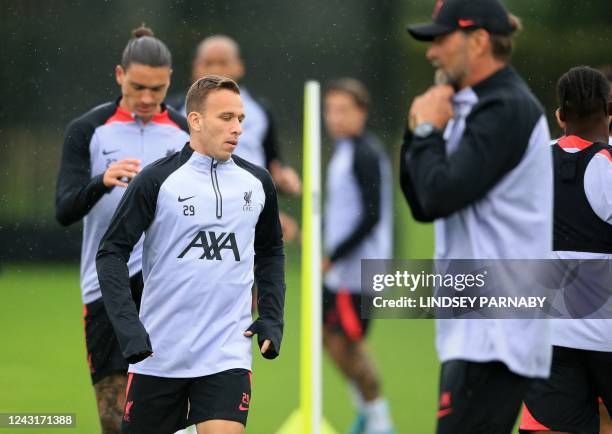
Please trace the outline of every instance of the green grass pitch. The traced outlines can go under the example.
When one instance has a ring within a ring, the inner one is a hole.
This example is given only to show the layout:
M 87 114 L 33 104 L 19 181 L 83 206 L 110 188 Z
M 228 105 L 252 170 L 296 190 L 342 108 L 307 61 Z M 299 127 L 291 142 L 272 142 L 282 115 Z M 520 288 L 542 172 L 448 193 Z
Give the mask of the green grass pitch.
M 85 354 L 82 311 L 79 288 L 78 266 L 74 265 L 28 265 L 8 264 L 0 273 L 0 328 L 2 347 L 0 351 L 0 413 L 17 412 L 53 412 L 76 413 L 78 427 L 70 429 L 52 429 L 53 433 L 92 434 L 99 432 L 93 390 L 90 384 Z M 369 344 L 383 379 L 384 393 L 389 400 L 398 433 L 432 433 L 435 421 L 438 366 L 433 343 L 433 322 L 425 320 L 379 320 L 372 325 Z M 253 399 L 246 433 L 272 434 L 298 404 L 299 268 L 298 248 L 288 249 L 286 319 L 285 333 L 281 355 L 277 360 L 268 361 L 258 356 L 254 357 Z M 342 379 L 326 357 L 324 361 L 324 411 L 326 419 L 342 434 L 351 422 L 353 413 L 347 389 Z M 2 433 L 38 434 L 47 430 L 22 428 L 17 430 L 1 429 Z

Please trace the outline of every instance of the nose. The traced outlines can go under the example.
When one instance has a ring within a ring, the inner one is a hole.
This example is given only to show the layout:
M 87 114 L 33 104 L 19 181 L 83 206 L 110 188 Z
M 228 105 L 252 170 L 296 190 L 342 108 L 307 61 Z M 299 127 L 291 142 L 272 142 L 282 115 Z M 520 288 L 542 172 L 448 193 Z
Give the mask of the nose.
M 143 104 L 153 104 L 155 101 L 152 91 L 148 89 L 145 89 L 143 92 L 142 96 L 141 101 Z
M 436 60 L 437 55 L 437 51 L 435 43 L 432 43 L 428 48 L 426 52 L 426 58 L 430 61 Z
M 231 133 L 237 137 L 241 135 L 242 133 L 242 126 L 240 121 L 236 118 L 235 117 L 233 123 L 232 121 L 232 126 Z

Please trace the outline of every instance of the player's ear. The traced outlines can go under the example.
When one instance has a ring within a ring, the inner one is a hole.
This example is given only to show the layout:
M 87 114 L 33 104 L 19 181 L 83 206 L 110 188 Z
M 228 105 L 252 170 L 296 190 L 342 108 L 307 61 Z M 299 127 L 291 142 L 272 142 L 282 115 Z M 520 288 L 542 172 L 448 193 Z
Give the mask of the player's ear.
M 478 56 L 490 49 L 490 36 L 488 32 L 484 29 L 476 29 L 468 34 L 468 43 Z
M 555 116 L 559 127 L 565 131 L 566 124 L 565 121 L 565 117 L 561 111 L 561 110 L 559 107 L 555 112 Z
M 187 116 L 187 119 L 189 126 L 190 131 L 194 131 L 199 132 L 201 131 L 200 118 L 201 120 L 201 114 L 195 111 L 191 111 Z
M 120 86 L 123 84 L 124 74 L 125 76 L 125 71 L 121 65 L 116 65 L 115 70 L 115 77 L 117 82 Z

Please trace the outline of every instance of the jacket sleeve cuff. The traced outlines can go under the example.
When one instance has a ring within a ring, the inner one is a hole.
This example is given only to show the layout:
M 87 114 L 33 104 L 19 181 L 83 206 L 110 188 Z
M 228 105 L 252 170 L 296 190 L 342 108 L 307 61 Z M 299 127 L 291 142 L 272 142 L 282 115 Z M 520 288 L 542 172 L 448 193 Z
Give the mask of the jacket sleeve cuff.
M 443 148 L 445 144 L 442 132 L 437 129 L 428 136 L 424 138 L 420 138 L 413 135 L 411 137 L 411 146 L 414 150 L 418 150 L 427 147 L 435 146 L 436 147 L 440 146 Z
M 105 186 L 103 182 L 103 173 L 92 178 L 89 184 L 90 191 L 95 197 L 99 197 L 106 193 L 110 192 L 113 188 L 113 186 L 109 187 Z
M 145 333 L 144 335 L 136 337 L 129 339 L 126 347 L 122 352 L 123 356 L 130 364 L 134 364 L 139 362 L 149 357 L 153 353 L 152 348 L 151 342 L 149 336 Z

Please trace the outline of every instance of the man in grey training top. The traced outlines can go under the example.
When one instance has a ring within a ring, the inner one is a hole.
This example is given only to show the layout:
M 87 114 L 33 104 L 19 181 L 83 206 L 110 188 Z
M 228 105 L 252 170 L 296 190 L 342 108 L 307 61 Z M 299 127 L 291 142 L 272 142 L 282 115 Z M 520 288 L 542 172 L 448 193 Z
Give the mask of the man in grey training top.
M 190 140 L 181 151 L 159 161 L 142 171 L 130 184 L 101 243 L 97 258 L 97 268 L 104 301 L 124 356 L 130 363 L 124 431 L 137 434 L 170 433 L 194 423 L 199 434 L 238 434 L 244 432 L 251 395 L 251 336 L 258 333 L 258 343 L 264 358 L 277 358 L 282 340 L 284 297 L 284 256 L 275 187 L 268 172 L 232 154 L 239 142 L 244 111 L 237 83 L 225 77 L 207 76 L 192 84 L 187 96 L 187 105 Z M 127 264 L 132 246 L 146 233 L 143 251 L 144 293 L 139 317 L 129 293 Z M 251 317 L 251 288 L 257 281 L 259 318 L 253 323 Z

